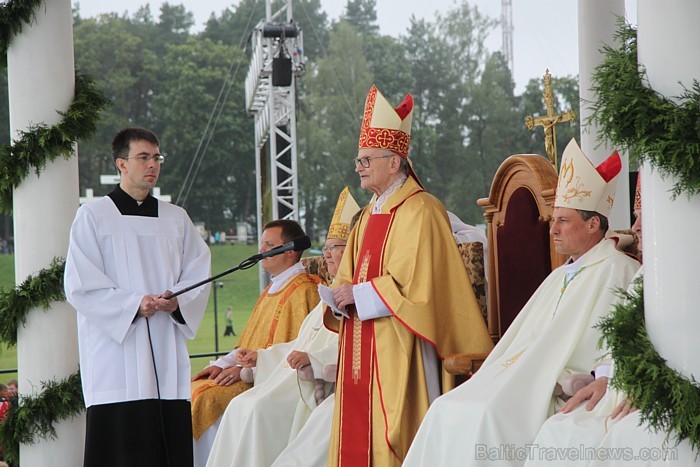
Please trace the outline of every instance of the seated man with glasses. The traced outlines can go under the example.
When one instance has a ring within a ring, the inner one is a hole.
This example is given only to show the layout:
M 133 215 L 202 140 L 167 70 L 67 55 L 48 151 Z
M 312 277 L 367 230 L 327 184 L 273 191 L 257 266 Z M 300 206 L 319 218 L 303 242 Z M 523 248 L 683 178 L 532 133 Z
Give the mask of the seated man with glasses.
M 156 199 L 150 193 L 158 179 L 163 158 L 159 151 L 159 139 L 151 131 L 140 128 L 128 128 L 116 133 L 112 143 L 113 159 L 120 173 L 120 183 L 106 197 L 79 207 L 72 226 L 64 279 L 66 299 L 77 311 L 79 350 L 82 385 L 87 414 L 84 466 L 161 465 L 163 459 L 171 459 L 171 466 L 192 466 L 190 389 L 190 365 L 186 340 L 194 338 L 205 311 L 209 294 L 209 286 L 196 288 L 175 298 L 167 299 L 171 291 L 184 289 L 210 275 L 210 251 L 183 208 Z
M 237 347 L 227 355 L 215 361 L 192 378 L 192 423 L 193 427 L 195 466 L 205 466 L 222 416 L 232 399 L 253 386 L 240 380 L 241 367 L 235 359 L 241 348 L 257 350 L 295 339 L 306 316 L 319 302 L 317 286 L 321 281 L 317 276 L 307 274 L 300 262 L 302 252 L 288 251 L 278 255 L 265 258 L 261 262 L 262 268 L 271 275 L 271 283 L 260 296 L 242 333 Z M 265 224 L 261 238 L 261 253 L 283 245 L 305 234 L 300 225 L 292 220 L 277 220 Z
M 337 335 L 323 327 L 323 314 L 326 306 L 319 302 L 318 306 L 307 316 L 296 340 L 257 351 L 239 350 L 238 362 L 248 368 L 255 367 L 255 385 L 251 390 L 232 400 L 223 418 L 207 465 L 221 467 L 226 466 L 269 467 L 302 428 L 321 400 L 332 390 L 332 383 L 324 383 L 324 368 L 336 365 L 338 349 Z M 360 208 L 346 187 L 340 194 L 323 249 L 329 273 L 335 276 L 344 252 L 353 216 Z M 303 380 L 296 370 L 307 371 L 310 368 L 316 381 Z

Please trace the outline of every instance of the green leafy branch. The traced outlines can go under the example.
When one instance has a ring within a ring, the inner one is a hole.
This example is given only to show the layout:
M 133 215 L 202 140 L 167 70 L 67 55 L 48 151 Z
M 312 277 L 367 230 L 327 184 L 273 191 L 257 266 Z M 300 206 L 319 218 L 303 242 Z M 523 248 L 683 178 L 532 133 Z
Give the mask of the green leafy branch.
M 21 32 L 24 24 L 28 24 L 35 18 L 35 12 L 45 0 L 25 0 L 21 1 L 11 1 L 6 3 L 0 7 L 0 48 L 2 56 L 6 53 L 13 37 Z
M 676 180 L 673 190 L 674 198 L 682 193 L 690 196 L 700 193 L 700 83 L 694 79 L 691 87 L 675 98 L 666 98 L 649 87 L 645 69 L 637 63 L 637 31 L 621 20 L 615 38 L 620 45 L 619 49 L 608 46 L 603 47 L 605 59 L 594 71 L 592 89 L 597 95 L 597 100 L 591 104 L 592 114 L 587 123 L 599 124 L 604 139 L 618 147 L 635 148 L 632 155 L 640 161 L 649 163 L 663 173 L 674 176 Z
M 643 290 L 643 282 L 640 277 L 634 284 L 632 292 L 620 292 L 624 302 L 615 306 L 615 310 L 602 320 L 598 326 L 609 348 L 615 363 L 615 371 L 612 378 L 612 385 L 622 391 L 635 407 L 639 409 L 641 420 L 656 430 L 665 432 L 669 438 L 673 437 L 677 443 L 687 438 L 693 449 L 697 451 L 700 447 L 700 420 L 697 415 L 700 411 L 700 388 L 694 379 L 688 379 L 667 365 L 665 360 L 659 355 L 649 337 L 645 325 Z
M 0 427 L 0 444 L 4 449 L 6 458 L 16 464 L 19 460 L 19 444 L 34 444 L 38 438 L 57 438 L 54 424 L 58 421 L 72 418 L 85 410 L 79 372 L 76 372 L 60 382 L 53 381 L 41 382 L 43 390 L 38 396 L 22 396 L 19 405 L 14 400 Z
M 17 287 L 8 291 L 0 288 L 0 340 L 7 345 L 16 345 L 18 327 L 25 324 L 29 311 L 38 307 L 48 310 L 53 301 L 65 301 L 63 286 L 63 277 L 65 261 L 58 258 L 54 258 L 49 268 L 44 269 L 35 275 L 30 275 Z
M 22 131 L 13 145 L 0 147 L 0 212 L 12 212 L 12 192 L 30 173 L 32 167 L 38 176 L 47 164 L 60 156 L 68 159 L 73 156 L 74 146 L 78 140 L 90 137 L 96 130 L 96 123 L 99 119 L 99 113 L 111 105 L 111 101 L 97 88 L 92 78 L 86 75 L 75 74 L 75 96 L 73 102 L 65 113 L 59 112 L 65 118 L 59 123 L 50 127 L 44 124 L 33 125 L 28 131 Z

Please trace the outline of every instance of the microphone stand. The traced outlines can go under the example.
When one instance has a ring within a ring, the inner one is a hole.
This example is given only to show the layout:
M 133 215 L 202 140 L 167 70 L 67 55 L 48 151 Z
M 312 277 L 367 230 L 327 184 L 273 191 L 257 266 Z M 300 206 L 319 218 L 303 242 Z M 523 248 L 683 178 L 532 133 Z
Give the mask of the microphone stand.
M 192 285 L 162 298 L 169 299 L 174 298 L 197 287 L 206 284 L 226 275 L 238 270 L 247 269 L 253 266 L 263 259 L 269 257 L 275 256 L 290 250 L 297 251 L 302 251 L 310 248 L 310 239 L 306 236 L 296 238 L 292 241 L 271 250 L 253 256 L 243 261 L 237 266 L 229 269 L 221 273 Z
M 243 261 L 237 266 L 233 267 L 218 274 L 187 287 L 172 294 L 163 298 L 168 299 L 174 298 L 193 289 L 206 284 L 215 280 L 238 270 L 242 270 L 250 268 L 257 264 L 261 259 L 258 254 Z

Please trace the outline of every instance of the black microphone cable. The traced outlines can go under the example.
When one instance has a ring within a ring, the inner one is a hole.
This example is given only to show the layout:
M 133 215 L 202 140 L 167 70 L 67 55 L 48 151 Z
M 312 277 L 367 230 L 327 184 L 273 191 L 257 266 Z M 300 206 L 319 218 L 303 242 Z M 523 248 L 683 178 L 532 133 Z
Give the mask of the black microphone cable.
M 158 407 L 161 429 L 161 435 L 165 452 L 166 466 L 170 467 L 169 449 L 165 432 L 165 428 L 160 390 L 159 380 L 157 370 L 151 334 L 149 317 L 145 317 L 147 325 L 147 329 L 149 344 L 152 360 L 155 379 L 157 392 Z

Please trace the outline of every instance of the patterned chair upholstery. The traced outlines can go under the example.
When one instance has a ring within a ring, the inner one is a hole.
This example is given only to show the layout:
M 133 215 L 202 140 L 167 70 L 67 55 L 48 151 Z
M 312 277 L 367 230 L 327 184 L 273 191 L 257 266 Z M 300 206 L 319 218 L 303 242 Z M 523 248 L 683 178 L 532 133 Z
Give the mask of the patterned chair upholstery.
M 325 285 L 330 285 L 332 279 L 328 271 L 325 259 L 323 255 L 318 255 L 301 258 L 301 263 L 304 267 L 307 273 L 316 275 L 320 277 Z
M 485 320 L 487 319 L 486 281 L 484 263 L 483 245 L 478 242 L 466 242 L 457 245 L 461 255 L 476 297 Z

